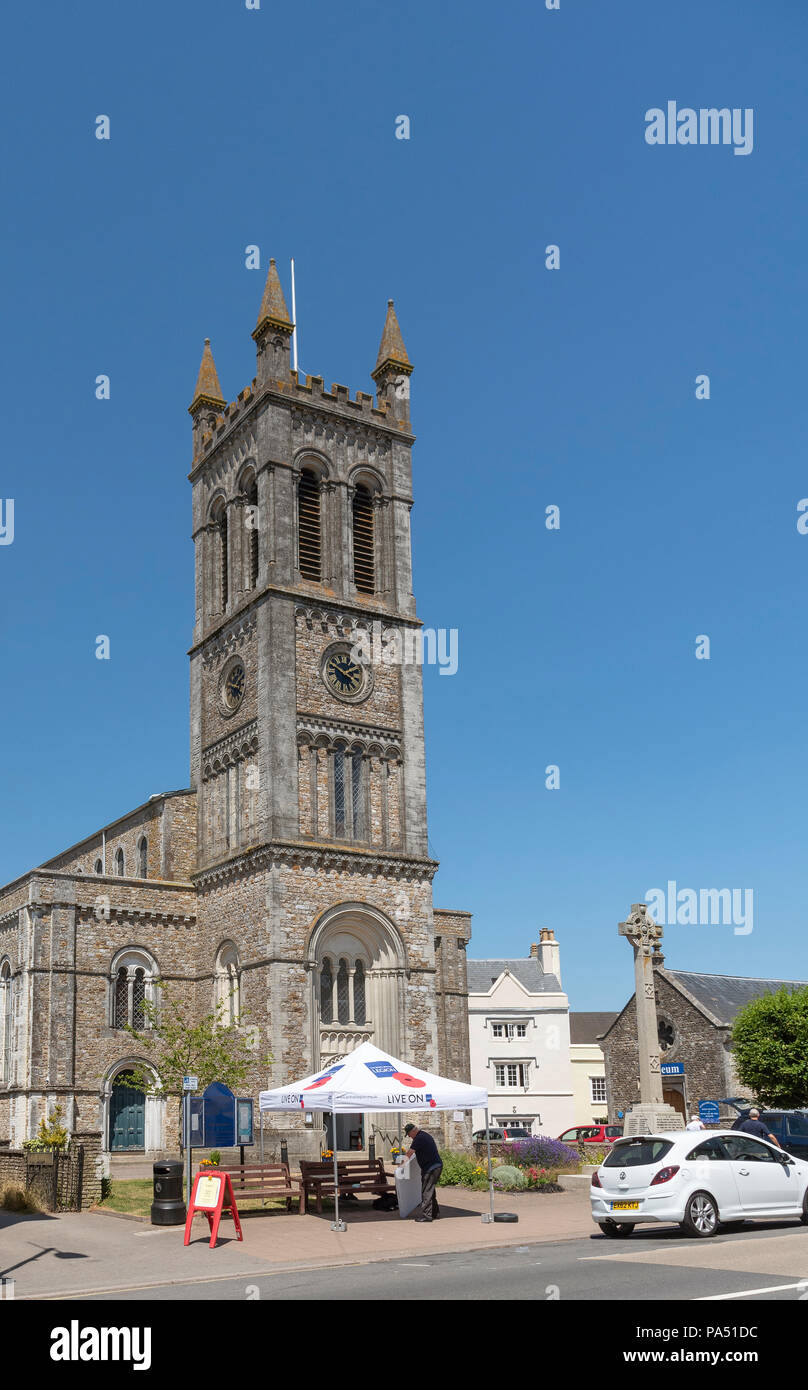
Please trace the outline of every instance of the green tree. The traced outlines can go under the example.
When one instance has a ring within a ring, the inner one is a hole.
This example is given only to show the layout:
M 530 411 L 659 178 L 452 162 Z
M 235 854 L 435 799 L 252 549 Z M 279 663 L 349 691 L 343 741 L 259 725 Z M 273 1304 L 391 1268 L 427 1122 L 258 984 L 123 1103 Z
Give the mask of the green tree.
M 738 1014 L 733 1025 L 732 1040 L 737 1074 L 742 1083 L 752 1090 L 757 1100 L 768 1107 L 799 1108 L 808 1102 L 808 987 L 792 990 L 783 988 L 775 993 L 765 995 L 749 1003 Z
M 246 1023 L 249 1013 L 243 1010 L 238 1024 L 225 1022 L 225 1015 L 230 1009 L 225 999 L 200 1019 L 195 1017 L 191 1005 L 167 988 L 164 981 L 155 980 L 155 987 L 160 993 L 158 999 L 143 1001 L 144 1025 L 140 1030 L 128 1025 L 126 1029 L 148 1058 L 134 1064 L 121 1082 L 148 1095 L 178 1098 L 178 1137 L 181 1143 L 182 1087 L 184 1075 L 196 1075 L 201 1091 L 214 1082 L 222 1083 L 235 1092 L 243 1089 L 251 1071 L 257 1066 L 268 1067 L 273 1059 L 270 1053 L 259 1053 L 254 1042 L 255 1030 Z

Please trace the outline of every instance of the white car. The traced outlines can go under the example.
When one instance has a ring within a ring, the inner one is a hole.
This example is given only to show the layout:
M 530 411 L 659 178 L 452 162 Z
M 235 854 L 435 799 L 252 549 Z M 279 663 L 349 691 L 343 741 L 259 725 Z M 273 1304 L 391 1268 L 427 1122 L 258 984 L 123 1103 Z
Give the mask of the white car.
M 678 1223 L 689 1236 L 706 1237 L 716 1234 L 720 1224 L 739 1223 L 754 1217 L 795 1217 L 808 1224 L 808 1164 L 765 1141 L 739 1131 L 675 1132 L 619 1138 L 593 1177 L 590 1192 L 593 1219 L 607 1237 L 628 1237 L 639 1222 Z

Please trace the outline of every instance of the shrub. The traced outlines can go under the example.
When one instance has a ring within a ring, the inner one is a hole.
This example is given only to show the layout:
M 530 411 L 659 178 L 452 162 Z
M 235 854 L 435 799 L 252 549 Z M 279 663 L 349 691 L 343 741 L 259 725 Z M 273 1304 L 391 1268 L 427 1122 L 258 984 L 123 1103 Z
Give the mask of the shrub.
M 556 1170 L 566 1168 L 577 1168 L 581 1160 L 578 1151 L 556 1139 L 540 1136 L 535 1136 L 528 1139 L 518 1140 L 509 1147 L 509 1161 L 521 1168 L 534 1167 Z
M 473 1155 L 448 1151 L 442 1151 L 440 1156 L 443 1163 L 443 1169 L 438 1182 L 439 1186 L 459 1185 L 478 1190 L 487 1189 L 488 1182 L 486 1165 Z
M 23 1149 L 32 1152 L 58 1152 L 66 1149 L 68 1142 L 68 1133 L 62 1122 L 64 1112 L 63 1107 L 56 1105 L 51 1112 L 47 1120 L 42 1116 L 36 1139 L 24 1141 L 22 1145 Z
M 494 1187 L 504 1190 L 513 1190 L 527 1187 L 528 1181 L 524 1171 L 518 1167 L 506 1164 L 494 1167 L 492 1175 Z
M 39 1204 L 32 1192 L 13 1183 L 7 1183 L 0 1187 L 0 1210 L 13 1213 L 34 1213 L 40 1210 Z

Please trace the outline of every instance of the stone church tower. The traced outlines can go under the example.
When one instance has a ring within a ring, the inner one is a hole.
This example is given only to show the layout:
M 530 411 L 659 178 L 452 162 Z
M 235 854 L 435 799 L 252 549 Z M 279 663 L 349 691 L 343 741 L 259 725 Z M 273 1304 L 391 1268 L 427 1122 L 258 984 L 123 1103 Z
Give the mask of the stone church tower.
M 143 1006 L 158 976 L 182 991 L 201 1017 L 219 1001 L 255 1042 L 256 1064 L 246 1094 L 279 1085 L 330 1063 L 366 1039 L 404 1059 L 465 1081 L 469 1079 L 466 959 L 470 914 L 432 909 L 432 879 L 437 868 L 427 845 L 420 625 L 412 591 L 410 525 L 412 498 L 409 390 L 411 368 L 391 300 L 375 369 L 376 397 L 298 375 L 290 366 L 291 323 L 276 268 L 271 262 L 255 331 L 257 377 L 227 405 L 207 341 L 191 408 L 196 615 L 191 652 L 191 788 L 159 795 L 0 891 L 0 1142 L 32 1135 L 45 1108 L 61 1103 L 73 1130 L 101 1129 L 103 1148 L 158 1151 L 169 1142 L 163 1101 L 141 1098 L 120 1083 L 138 1054 L 125 1025 L 143 1026 Z M 317 1153 L 321 1136 L 296 1116 L 278 1116 L 277 1126 L 290 1130 L 290 1152 Z M 348 1117 L 335 1136 L 340 1149 L 367 1140 L 374 1118 Z

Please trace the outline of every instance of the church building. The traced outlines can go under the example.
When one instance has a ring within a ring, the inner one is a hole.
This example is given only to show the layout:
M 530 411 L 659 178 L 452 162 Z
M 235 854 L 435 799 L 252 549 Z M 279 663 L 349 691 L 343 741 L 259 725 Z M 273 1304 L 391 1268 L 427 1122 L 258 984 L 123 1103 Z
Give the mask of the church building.
M 257 1061 L 246 1095 L 274 1087 L 330 1064 L 367 1039 L 408 1062 L 469 1081 L 466 954 L 471 914 L 433 908 L 432 881 L 438 865 L 428 854 L 421 662 L 417 659 L 366 660 L 369 633 L 381 634 L 383 652 L 418 654 L 419 630 L 411 575 L 411 371 L 391 300 L 374 372 L 375 396 L 299 375 L 289 365 L 293 329 L 275 263 L 271 262 L 255 330 L 257 376 L 229 405 L 223 396 L 208 340 L 191 406 L 195 621 L 190 657 L 190 788 L 158 795 L 0 890 L 0 1138 L 19 1146 L 53 1104 L 62 1104 L 71 1131 L 101 1129 L 105 1149 L 156 1152 L 173 1147 L 163 1103 L 116 1083 L 138 1057 L 125 1025 L 144 1026 L 144 1001 L 159 997 L 158 978 L 188 1001 L 200 1018 L 221 1001 L 230 1020 L 247 1028 Z M 317 1155 L 322 1135 L 294 1115 L 273 1117 L 293 1153 Z M 337 1147 L 367 1143 L 375 1117 L 350 1116 L 337 1134 Z

